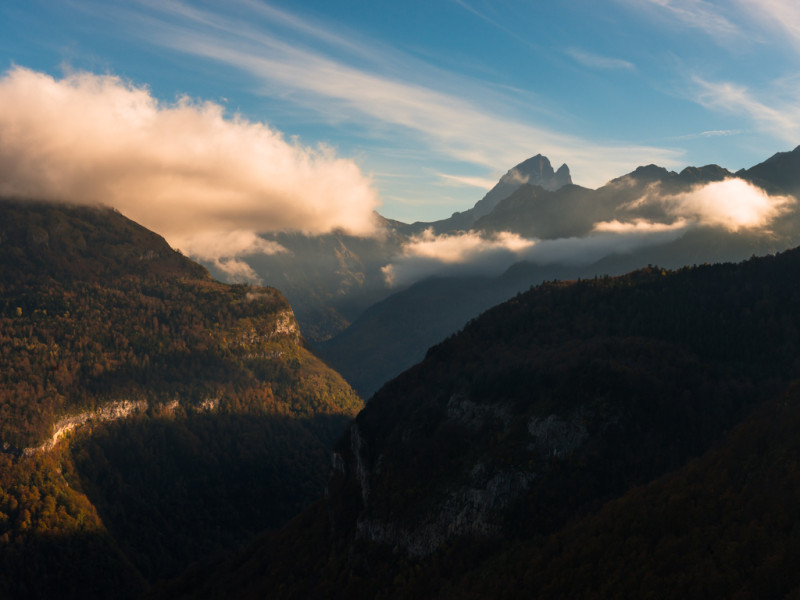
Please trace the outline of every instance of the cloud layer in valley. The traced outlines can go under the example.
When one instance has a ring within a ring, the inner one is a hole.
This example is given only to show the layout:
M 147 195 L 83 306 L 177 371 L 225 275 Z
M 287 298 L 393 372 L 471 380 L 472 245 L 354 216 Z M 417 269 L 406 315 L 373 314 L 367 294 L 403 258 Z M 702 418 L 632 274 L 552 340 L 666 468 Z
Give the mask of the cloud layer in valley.
M 780 195 L 771 196 L 762 189 L 748 182 L 738 178 L 730 178 L 693 188 L 688 192 L 674 195 L 650 194 L 641 198 L 631 205 L 632 208 L 641 208 L 650 205 L 661 206 L 669 216 L 687 220 L 701 225 L 724 228 L 733 232 L 743 229 L 761 229 L 769 227 L 773 220 L 788 210 L 796 201 L 792 197 Z
M 642 247 L 672 241 L 684 234 L 688 225 L 684 220 L 670 226 L 653 226 L 649 224 L 637 224 L 601 227 L 588 236 L 547 240 L 527 239 L 516 234 L 506 232 L 486 237 L 474 231 L 437 235 L 429 231 L 413 238 L 404 246 L 402 254 L 382 269 L 387 285 L 401 287 L 410 285 L 417 281 L 436 275 L 497 275 L 515 262 L 526 261 L 539 264 L 588 265 L 610 254 L 630 252 Z
M 613 254 L 630 253 L 646 247 L 674 242 L 692 228 L 703 227 L 721 229 L 734 233 L 743 230 L 769 231 L 770 224 L 797 203 L 793 197 L 773 195 L 737 177 L 696 186 L 681 194 L 666 194 L 655 184 L 641 197 L 610 212 L 606 219 L 595 223 L 587 236 L 553 239 L 530 239 L 508 232 L 489 234 L 472 231 L 435 235 L 431 229 L 409 239 L 393 262 L 382 269 L 387 285 L 402 287 L 431 276 L 442 275 L 497 275 L 515 262 L 526 261 L 544 265 L 558 264 L 572 266 L 589 265 Z
M 356 234 L 371 234 L 374 227 L 373 211 L 379 203 L 370 181 L 353 161 L 339 158 L 328 148 L 307 148 L 265 125 L 237 117 L 227 118 L 221 105 L 181 98 L 172 103 L 159 102 L 146 87 L 138 87 L 115 76 L 77 72 L 59 79 L 21 67 L 13 67 L 0 78 L 0 194 L 86 204 L 106 204 L 162 234 L 173 245 L 194 256 L 219 261 L 220 268 L 250 276 L 237 256 L 280 251 L 280 246 L 262 241 L 255 233 L 292 230 L 321 234 L 340 228 Z
M 403 247 L 402 252 L 392 264 L 386 265 L 382 270 L 388 286 L 404 286 L 424 278 L 445 272 L 449 275 L 482 274 L 492 274 L 502 265 L 508 265 L 519 259 L 523 252 L 533 246 L 535 242 L 507 232 L 488 237 L 474 231 L 436 235 L 429 229 L 418 235 L 411 237 Z

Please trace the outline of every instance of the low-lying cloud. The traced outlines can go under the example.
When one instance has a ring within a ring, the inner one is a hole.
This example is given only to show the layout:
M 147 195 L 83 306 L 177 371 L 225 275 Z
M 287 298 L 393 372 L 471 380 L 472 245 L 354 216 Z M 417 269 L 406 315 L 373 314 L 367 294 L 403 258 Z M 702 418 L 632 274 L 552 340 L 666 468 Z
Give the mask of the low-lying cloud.
M 115 76 L 78 72 L 59 78 L 17 66 L 0 77 L 0 195 L 60 200 L 71 203 L 109 205 L 163 235 L 173 245 L 194 256 L 230 265 L 230 269 L 246 274 L 245 263 L 233 261 L 234 257 L 260 252 L 272 253 L 280 249 L 258 238 L 257 233 L 295 230 L 319 235 L 339 228 L 362 236 L 374 232 L 373 211 L 379 203 L 370 182 L 353 161 L 339 158 L 330 149 L 305 147 L 262 123 L 252 122 L 238 116 L 228 117 L 220 104 L 181 98 L 172 103 L 159 102 L 146 87 L 138 87 Z
M 527 249 L 535 244 L 534 240 L 529 240 L 512 233 L 505 232 L 492 236 L 484 236 L 474 231 L 436 235 L 429 229 L 416 236 L 410 238 L 395 261 L 381 269 L 388 286 L 403 286 L 424 278 L 445 272 L 449 275 L 472 274 L 491 274 L 497 271 L 499 265 L 511 265 Z
M 625 207 L 633 213 L 655 209 L 671 222 L 677 219 L 683 219 L 699 225 L 724 228 L 732 232 L 744 229 L 767 229 L 775 219 L 791 208 L 797 202 L 792 196 L 770 195 L 764 190 L 744 180 L 737 178 L 729 178 L 724 180 L 696 186 L 686 192 L 677 194 L 664 194 L 658 185 L 654 185 L 645 195 Z
M 238 230 L 223 232 L 207 231 L 198 233 L 187 238 L 183 242 L 182 246 L 183 251 L 199 260 L 211 263 L 232 281 L 240 281 L 261 282 L 261 278 L 241 257 L 263 254 L 269 255 L 289 251 L 277 242 L 266 240 L 252 231 Z
M 570 266 L 588 265 L 614 254 L 626 254 L 648 246 L 654 246 L 674 241 L 686 233 L 689 224 L 685 222 L 678 222 L 672 226 L 658 227 L 644 226 L 622 227 L 617 230 L 597 228 L 590 234 L 584 237 L 565 238 L 540 241 L 522 256 L 525 260 L 542 265 L 558 264 Z
M 606 221 L 596 223 L 593 229 L 594 232 L 624 234 L 646 234 L 682 231 L 686 229 L 688 225 L 688 220 L 681 218 L 672 223 L 665 223 L 651 222 L 644 219 L 635 219 L 632 221 L 622 221 L 618 220 Z
M 688 221 L 680 220 L 670 225 L 649 223 L 642 221 L 627 223 L 616 221 L 599 223 L 589 236 L 544 240 L 527 239 L 514 233 L 504 232 L 489 237 L 474 231 L 435 235 L 429 230 L 410 239 L 399 256 L 390 264 L 382 268 L 387 285 L 401 287 L 431 276 L 442 275 L 497 275 L 516 262 L 523 260 L 543 265 L 558 264 L 571 266 L 591 264 L 610 254 L 631 252 L 642 247 L 670 242 L 684 234 L 689 226 Z
M 529 239 L 514 233 L 504 232 L 490 235 L 474 231 L 436 235 L 430 230 L 411 238 L 404 246 L 401 253 L 382 270 L 388 286 L 404 286 L 434 275 L 497 275 L 514 263 L 522 260 L 543 265 L 583 266 L 591 264 L 611 255 L 630 253 L 642 248 L 670 243 L 678 239 L 691 229 L 700 227 L 720 229 L 733 233 L 743 230 L 759 230 L 767 233 L 773 221 L 797 203 L 791 196 L 772 196 L 757 186 L 736 177 L 700 185 L 680 194 L 665 194 L 658 184 L 651 185 L 645 195 L 632 202 L 611 209 L 607 219 L 596 222 L 586 236 L 555 239 Z M 621 194 L 635 182 L 622 179 L 619 183 Z
M 772 196 L 750 183 L 738 178 L 732 178 L 698 187 L 687 193 L 665 197 L 663 201 L 672 215 L 693 219 L 703 225 L 724 227 L 730 231 L 767 227 L 777 217 L 785 212 L 796 201 L 790 196 Z

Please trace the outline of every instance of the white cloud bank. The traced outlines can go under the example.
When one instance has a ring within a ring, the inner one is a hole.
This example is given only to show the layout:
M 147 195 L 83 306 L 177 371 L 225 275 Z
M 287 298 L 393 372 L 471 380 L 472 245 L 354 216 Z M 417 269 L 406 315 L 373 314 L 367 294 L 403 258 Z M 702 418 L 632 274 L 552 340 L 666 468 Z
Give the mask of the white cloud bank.
M 661 207 L 668 217 L 704 226 L 721 227 L 733 232 L 743 229 L 766 229 L 779 216 L 784 213 L 797 202 L 793 197 L 780 195 L 772 196 L 762 189 L 744 180 L 737 178 L 731 178 L 698 186 L 684 193 L 673 195 L 662 194 L 658 186 L 654 186 L 647 194 L 624 208 L 633 210 L 656 206 Z
M 473 231 L 436 235 L 430 229 L 411 238 L 391 264 L 382 268 L 388 286 L 405 286 L 427 277 L 438 275 L 497 275 L 514 263 L 523 260 L 543 265 L 556 264 L 573 266 L 588 265 L 612 254 L 629 253 L 645 247 L 669 243 L 681 237 L 691 228 L 700 227 L 720 228 L 735 232 L 746 229 L 767 231 L 772 222 L 797 202 L 790 196 L 771 196 L 761 189 L 741 179 L 732 178 L 697 186 L 682 194 L 663 194 L 658 185 L 653 185 L 646 195 L 631 203 L 619 207 L 620 212 L 629 216 L 596 222 L 588 236 L 545 240 L 528 239 L 517 234 L 506 232 L 488 235 Z M 660 221 L 634 216 L 643 209 L 659 208 L 663 217 Z
M 388 286 L 406 286 L 425 278 L 438 275 L 497 275 L 514 263 L 523 260 L 540 264 L 588 265 L 610 254 L 629 252 L 641 247 L 668 242 L 678 238 L 686 231 L 687 223 L 682 221 L 669 226 L 654 226 L 642 223 L 624 224 L 618 222 L 602 223 L 590 236 L 547 240 L 528 239 L 513 233 L 503 232 L 486 238 L 474 231 L 435 235 L 429 230 L 413 238 L 404 246 L 402 254 L 382 270 Z
M 500 265 L 509 265 L 519 258 L 524 251 L 534 245 L 535 241 L 526 239 L 512 233 L 504 232 L 494 236 L 486 237 L 475 231 L 436 235 L 429 229 L 416 236 L 412 236 L 404 246 L 401 255 L 397 257 L 393 263 L 381 268 L 388 286 L 403 286 L 424 278 L 445 272 L 449 275 L 474 274 L 491 274 L 497 271 Z
M 173 245 L 190 254 L 229 265 L 229 272 L 249 276 L 234 257 L 261 252 L 271 253 L 282 249 L 257 237 L 260 232 L 294 230 L 318 234 L 340 228 L 359 235 L 372 234 L 378 199 L 370 182 L 353 161 L 337 158 L 329 148 L 308 148 L 284 139 L 281 134 L 262 123 L 250 122 L 238 116 L 227 118 L 221 105 L 182 98 L 168 105 L 154 98 L 146 87 L 138 87 L 110 74 L 72 73 L 61 79 L 16 66 L 0 77 L 0 194 L 63 201 L 72 203 L 109 205 L 164 236 Z
M 266 240 L 251 231 L 243 230 L 234 231 L 205 231 L 192 235 L 184 240 L 183 251 L 199 260 L 210 262 L 227 275 L 230 281 L 242 281 L 261 282 L 260 276 L 240 257 L 250 256 L 257 254 L 275 254 L 288 251 L 277 242 Z
M 796 201 L 788 196 L 770 196 L 765 191 L 742 179 L 732 178 L 699 187 L 687 193 L 667 197 L 663 200 L 673 214 L 692 219 L 703 225 L 724 227 L 730 231 L 737 231 L 741 229 L 768 227 L 771 222 Z

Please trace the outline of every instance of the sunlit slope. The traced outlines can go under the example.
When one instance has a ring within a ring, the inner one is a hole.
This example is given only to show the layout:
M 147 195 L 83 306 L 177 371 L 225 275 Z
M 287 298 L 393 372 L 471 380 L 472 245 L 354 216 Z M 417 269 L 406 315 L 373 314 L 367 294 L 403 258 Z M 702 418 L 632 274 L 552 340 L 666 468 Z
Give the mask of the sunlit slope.
M 6 200 L 0 203 L 0 331 L 3 340 L 0 397 L 0 439 L 4 452 L 0 529 L 4 585 L 11 597 L 26 586 L 43 594 L 65 583 L 44 575 L 51 572 L 78 573 L 59 561 L 89 560 L 99 552 L 116 565 L 97 578 L 113 588 L 123 576 L 141 581 L 176 573 L 191 561 L 237 545 L 263 529 L 279 525 L 322 493 L 329 463 L 329 446 L 363 404 L 346 383 L 308 350 L 288 304 L 276 289 L 218 283 L 200 266 L 170 249 L 163 239 L 112 210 Z M 46 548 L 72 548 L 68 556 Z M 37 560 L 24 559 L 35 546 Z

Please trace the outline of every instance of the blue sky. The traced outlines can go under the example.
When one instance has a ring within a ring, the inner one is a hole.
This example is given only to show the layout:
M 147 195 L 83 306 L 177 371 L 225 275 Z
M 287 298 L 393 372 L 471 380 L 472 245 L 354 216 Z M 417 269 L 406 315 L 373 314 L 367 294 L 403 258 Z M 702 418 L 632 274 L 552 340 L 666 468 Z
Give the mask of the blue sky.
M 549 157 L 555 168 L 566 161 L 576 183 L 592 188 L 651 161 L 673 169 L 715 163 L 735 171 L 800 144 L 800 4 L 786 0 L 604 0 L 560 0 L 556 2 L 457 0 L 393 3 L 368 1 L 224 2 L 132 1 L 128 2 L 11 1 L 0 4 L 0 70 L 23 67 L 58 79 L 77 72 L 116 76 L 168 106 L 186 95 L 198 103 L 210 101 L 223 107 L 225 118 L 265 124 L 291 142 L 353 161 L 372 182 L 381 214 L 406 221 L 438 219 L 473 205 L 509 167 L 539 152 Z

